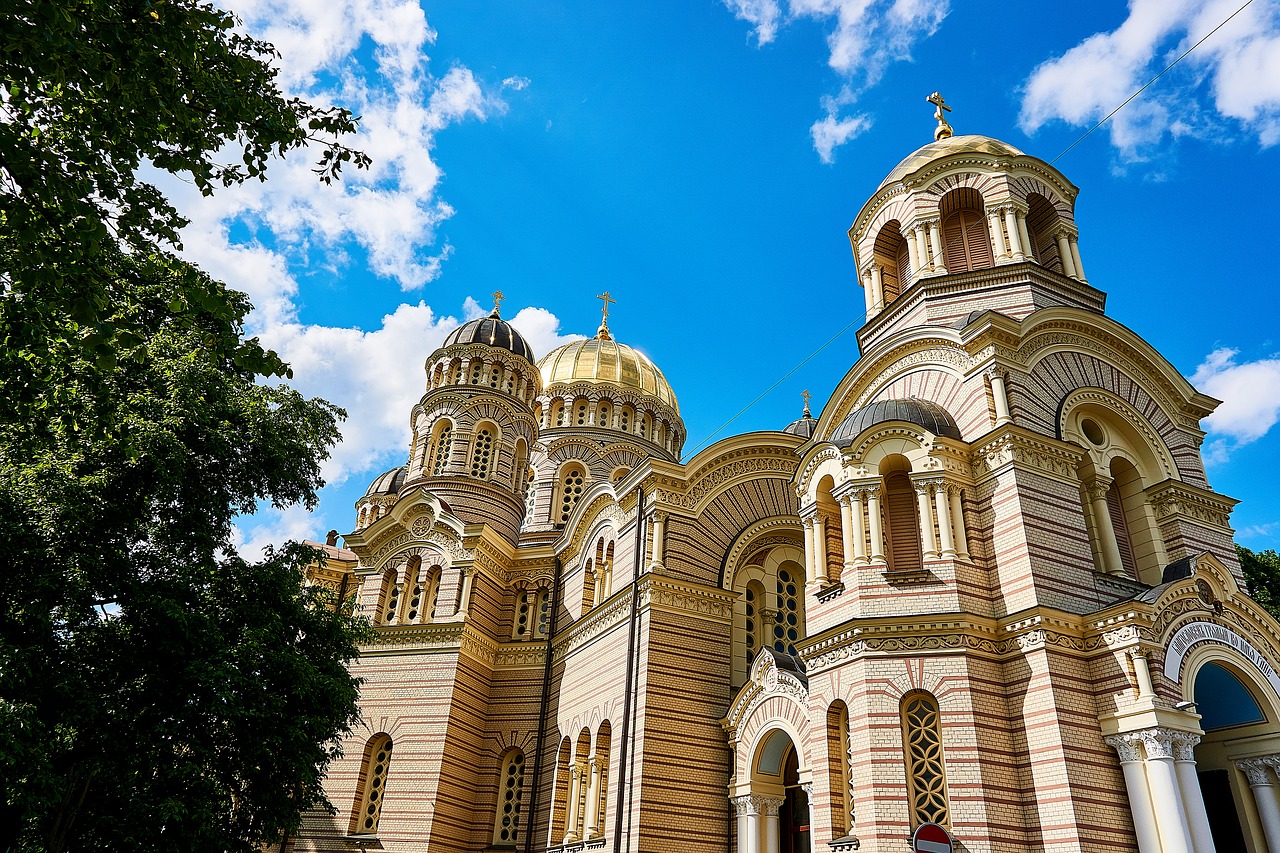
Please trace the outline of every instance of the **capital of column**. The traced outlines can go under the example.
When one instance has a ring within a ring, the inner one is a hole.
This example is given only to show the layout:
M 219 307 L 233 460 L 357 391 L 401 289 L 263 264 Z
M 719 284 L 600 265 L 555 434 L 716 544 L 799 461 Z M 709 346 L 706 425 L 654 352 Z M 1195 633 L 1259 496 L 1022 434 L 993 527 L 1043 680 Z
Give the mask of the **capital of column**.
M 737 816 L 744 816 L 758 813 L 755 808 L 752 795 L 746 794 L 728 798 Z
M 1096 475 L 1093 479 L 1084 483 L 1084 488 L 1088 496 L 1091 501 L 1101 500 L 1105 500 L 1112 482 L 1111 478 L 1104 475 Z
M 1194 748 L 1201 741 L 1201 737 L 1187 732 L 1174 732 L 1172 737 L 1175 762 L 1194 762 Z
M 1274 777 L 1267 770 L 1275 766 L 1275 756 L 1239 760 L 1235 762 L 1236 767 L 1244 773 L 1251 787 L 1272 786 Z
M 1078 239 L 1078 228 L 1065 223 L 1059 223 L 1057 227 L 1053 230 L 1052 235 L 1056 240 L 1059 237 L 1064 237 L 1070 241 Z
M 938 477 L 932 477 L 928 479 L 912 479 L 912 485 L 918 493 L 927 494 L 936 489 L 945 489 L 947 484 L 944 478 Z
M 873 497 L 877 499 L 880 497 L 881 489 L 880 485 L 876 484 L 865 484 L 856 486 L 849 492 L 850 496 L 856 495 L 865 500 Z
M 1173 730 L 1163 728 L 1145 729 L 1138 733 L 1141 738 L 1148 760 L 1173 759 L 1173 736 L 1177 733 Z
M 808 798 L 812 801 L 813 785 L 812 781 L 799 784 L 801 788 Z
M 1141 741 L 1133 733 L 1114 735 L 1104 738 L 1104 742 L 1116 750 L 1122 763 L 1142 762 L 1142 754 L 1139 748 Z
M 784 798 L 773 797 L 751 794 L 750 798 L 755 809 L 755 813 L 767 816 L 777 816 L 780 806 L 785 802 Z
M 651 521 L 654 522 L 664 524 L 669 520 L 669 513 L 661 510 L 654 510 L 651 515 Z

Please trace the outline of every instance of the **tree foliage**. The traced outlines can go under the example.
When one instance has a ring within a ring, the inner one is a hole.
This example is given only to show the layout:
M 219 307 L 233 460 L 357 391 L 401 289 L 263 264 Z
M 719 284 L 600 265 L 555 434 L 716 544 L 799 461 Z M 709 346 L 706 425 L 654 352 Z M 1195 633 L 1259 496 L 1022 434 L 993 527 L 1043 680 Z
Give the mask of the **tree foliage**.
M 320 181 L 365 158 L 337 142 L 356 125 L 350 113 L 284 97 L 276 87 L 272 48 L 237 31 L 232 15 L 196 0 L 13 0 L 0 37 L 0 368 L 0 512 L 5 519 L 5 570 L 0 573 L 0 849 L 18 851 L 111 850 L 251 851 L 296 828 L 301 810 L 324 803 L 319 780 L 356 716 L 357 682 L 346 671 L 364 627 L 339 601 L 303 584 L 302 567 L 318 553 L 292 544 L 249 563 L 232 546 L 233 519 L 265 502 L 313 506 L 342 411 L 275 382 L 290 373 L 286 364 L 242 332 L 249 301 L 170 253 L 183 220 L 156 189 L 137 176 L 145 164 L 191 179 L 204 192 L 262 175 L 270 157 L 318 140 Z
M 1249 595 L 1273 616 L 1280 620 L 1280 555 L 1274 550 L 1266 550 L 1256 553 L 1238 545 L 1237 550 Z

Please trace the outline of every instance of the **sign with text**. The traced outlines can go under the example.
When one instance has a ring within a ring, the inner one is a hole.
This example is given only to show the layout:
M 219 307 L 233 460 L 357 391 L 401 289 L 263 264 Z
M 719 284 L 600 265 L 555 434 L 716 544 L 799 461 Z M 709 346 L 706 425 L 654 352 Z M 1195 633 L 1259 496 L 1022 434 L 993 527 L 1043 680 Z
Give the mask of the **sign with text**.
M 1266 658 L 1240 634 L 1228 627 L 1211 622 L 1195 621 L 1187 624 L 1178 629 L 1169 641 L 1164 662 L 1164 674 L 1175 683 L 1180 682 L 1182 661 L 1192 647 L 1203 642 L 1211 642 L 1230 647 L 1242 655 L 1261 673 L 1276 692 L 1280 695 L 1280 676 Z

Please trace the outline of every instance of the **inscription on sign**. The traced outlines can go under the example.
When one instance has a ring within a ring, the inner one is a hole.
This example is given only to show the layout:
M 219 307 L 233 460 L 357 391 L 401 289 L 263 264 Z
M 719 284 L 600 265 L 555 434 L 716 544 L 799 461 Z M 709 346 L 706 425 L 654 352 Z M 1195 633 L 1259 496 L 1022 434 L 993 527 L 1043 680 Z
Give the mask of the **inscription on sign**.
M 1280 677 L 1267 659 L 1241 635 L 1230 628 L 1214 623 L 1198 621 L 1190 623 L 1178 629 L 1170 640 L 1167 648 L 1164 665 L 1165 675 L 1175 683 L 1180 681 L 1182 660 L 1192 647 L 1203 642 L 1211 642 L 1230 647 L 1245 657 L 1267 680 L 1280 695 Z

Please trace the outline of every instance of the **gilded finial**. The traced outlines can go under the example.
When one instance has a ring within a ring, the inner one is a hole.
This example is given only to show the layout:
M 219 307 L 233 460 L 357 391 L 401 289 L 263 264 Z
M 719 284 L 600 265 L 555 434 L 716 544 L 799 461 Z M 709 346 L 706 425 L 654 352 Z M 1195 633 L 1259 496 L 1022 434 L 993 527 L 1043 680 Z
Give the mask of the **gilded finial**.
M 505 297 L 501 290 L 497 290 L 492 295 L 494 302 L 494 306 L 491 315 L 493 317 L 499 317 L 500 305 Z
M 802 397 L 804 401 L 803 416 L 805 418 L 811 418 L 811 415 L 809 402 L 811 398 L 810 392 L 807 389 L 802 392 Z
M 611 297 L 610 293 L 607 290 L 595 298 L 601 299 L 603 303 L 602 316 L 602 322 L 597 333 L 597 338 L 604 340 L 611 340 L 611 336 L 607 325 L 607 321 L 609 313 L 609 306 L 617 301 Z
M 939 141 L 945 138 L 949 138 L 953 136 L 953 129 L 944 116 L 944 112 L 950 112 L 952 108 L 945 103 L 944 99 L 939 92 L 933 92 L 926 100 L 937 107 L 934 114 L 935 119 L 938 121 L 939 125 L 934 132 L 934 137 L 935 141 Z

